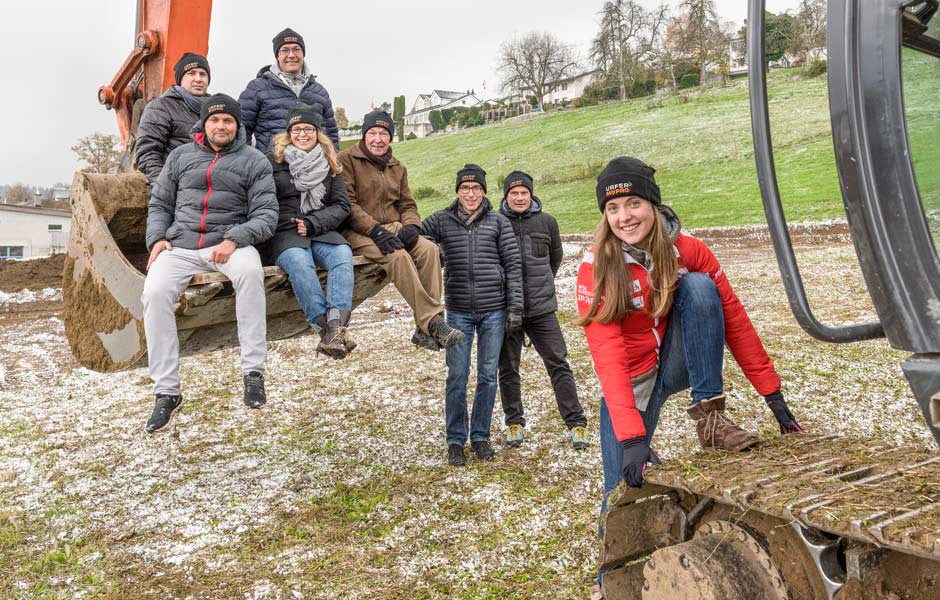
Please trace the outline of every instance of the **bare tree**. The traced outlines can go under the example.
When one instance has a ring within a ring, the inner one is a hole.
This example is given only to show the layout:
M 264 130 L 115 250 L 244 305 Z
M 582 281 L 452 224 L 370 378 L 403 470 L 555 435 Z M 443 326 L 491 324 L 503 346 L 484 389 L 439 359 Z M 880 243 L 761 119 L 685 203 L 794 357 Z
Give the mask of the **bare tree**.
M 708 64 L 722 65 L 726 62 L 730 44 L 729 23 L 721 21 L 717 13 L 714 0 L 683 0 L 680 4 L 680 16 L 673 21 L 674 46 L 677 50 L 691 59 L 699 66 L 700 80 L 704 83 L 707 73 Z
M 579 63 L 576 55 L 573 49 L 548 32 L 531 32 L 520 38 L 503 42 L 499 52 L 497 69 L 501 76 L 503 90 L 529 91 L 536 98 L 539 109 L 543 108 L 544 96 L 554 90 L 554 83 L 573 74 Z
M 119 138 L 113 135 L 94 132 L 93 134 L 83 137 L 74 145 L 70 149 L 77 154 L 79 159 L 85 162 L 86 166 L 82 168 L 82 172 L 101 173 L 119 173 L 122 155 L 122 151 Z
M 4 194 L 5 204 L 32 204 L 34 197 L 34 192 L 31 188 L 20 182 L 17 182 L 8 188 Z
M 812 60 L 811 52 L 817 48 L 826 46 L 826 0 L 801 0 L 796 12 L 797 36 L 796 50 L 805 54 L 805 60 L 807 64 Z
M 600 30 L 591 45 L 591 56 L 596 66 L 604 72 L 607 79 L 616 83 L 621 99 L 625 99 L 636 78 L 648 70 L 657 56 L 660 45 L 661 33 L 668 14 L 668 8 L 664 2 L 656 10 L 648 11 L 634 0 L 608 0 L 600 12 L 601 17 Z

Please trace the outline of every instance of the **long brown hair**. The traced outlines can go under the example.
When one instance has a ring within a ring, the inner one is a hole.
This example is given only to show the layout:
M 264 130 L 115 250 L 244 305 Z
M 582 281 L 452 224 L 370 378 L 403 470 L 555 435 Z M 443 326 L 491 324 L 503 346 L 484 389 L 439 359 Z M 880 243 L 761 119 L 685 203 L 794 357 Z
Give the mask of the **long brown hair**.
M 342 172 L 342 167 L 338 161 L 337 155 L 332 142 L 328 136 L 320 129 L 316 129 L 316 138 L 318 143 L 323 149 L 324 154 L 334 175 Z M 275 160 L 278 164 L 285 162 L 284 151 L 291 142 L 289 132 L 285 131 L 278 134 L 273 138 L 273 144 Z
M 623 255 L 622 242 L 613 232 L 604 213 L 594 232 L 594 261 L 593 265 L 594 291 L 592 302 L 588 313 L 577 321 L 576 325 L 585 326 L 592 322 L 607 323 L 621 321 L 627 317 L 630 311 L 639 310 L 633 306 L 633 278 Z M 654 224 L 646 240 L 653 267 L 650 274 L 650 302 L 646 310 L 651 317 L 662 317 L 668 314 L 672 306 L 675 288 L 678 277 L 678 262 L 673 243 L 669 238 L 662 218 L 654 206 L 655 215 Z M 604 305 L 599 306 L 603 297 Z

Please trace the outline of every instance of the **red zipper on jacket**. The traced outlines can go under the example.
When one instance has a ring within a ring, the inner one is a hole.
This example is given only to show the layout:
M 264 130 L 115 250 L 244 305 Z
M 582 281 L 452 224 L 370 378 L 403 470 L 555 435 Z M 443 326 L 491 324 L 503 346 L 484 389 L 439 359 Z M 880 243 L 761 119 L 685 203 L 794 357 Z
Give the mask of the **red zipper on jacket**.
M 203 209 L 200 224 L 201 233 L 197 247 L 199 249 L 203 249 L 204 240 L 206 233 L 206 222 L 209 197 L 212 192 L 212 183 L 211 174 L 214 166 L 222 153 L 217 152 L 213 160 L 210 164 L 207 171 L 207 182 L 208 180 L 207 192 L 203 201 Z

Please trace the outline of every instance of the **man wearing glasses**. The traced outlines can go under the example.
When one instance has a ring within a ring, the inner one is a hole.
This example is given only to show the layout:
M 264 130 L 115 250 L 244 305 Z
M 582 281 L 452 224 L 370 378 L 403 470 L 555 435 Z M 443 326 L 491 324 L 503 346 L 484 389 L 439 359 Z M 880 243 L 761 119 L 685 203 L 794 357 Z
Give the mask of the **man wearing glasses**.
M 305 61 L 305 46 L 303 36 L 289 28 L 277 34 L 272 41 L 276 63 L 262 67 L 239 97 L 244 125 L 249 141 L 253 136 L 255 148 L 267 154 L 273 135 L 286 130 L 286 119 L 288 111 L 299 103 L 307 104 L 322 119 L 324 130 L 333 142 L 335 149 L 339 151 L 339 135 L 330 97 L 323 85 L 316 81 L 316 76 L 311 74 Z
M 464 447 L 468 438 L 477 460 L 491 460 L 496 455 L 489 442 L 491 421 L 497 390 L 497 366 L 505 332 L 513 332 L 522 327 L 523 303 L 521 257 L 511 223 L 505 216 L 494 210 L 486 195 L 485 171 L 476 164 L 467 164 L 457 175 L 455 188 L 458 198 L 450 206 L 431 215 L 423 222 L 423 235 L 440 245 L 445 267 L 445 303 L 448 323 L 464 334 L 463 339 L 447 351 L 446 359 L 448 370 L 445 393 L 446 436 L 448 447 L 448 463 L 453 466 L 466 466 Z M 477 381 L 471 416 L 467 412 L 467 386 L 474 333 L 477 337 Z
M 380 265 L 414 312 L 416 329 L 411 341 L 417 346 L 433 350 L 450 347 L 462 340 L 463 334 L 449 326 L 442 316 L 444 308 L 441 302 L 441 267 L 438 247 L 420 235 L 421 223 L 416 202 L 410 191 L 406 168 L 393 156 L 391 146 L 394 129 L 392 118 L 385 112 L 376 110 L 364 116 L 361 142 L 339 154 L 351 206 L 351 212 L 343 232 L 355 256 L 362 256 Z

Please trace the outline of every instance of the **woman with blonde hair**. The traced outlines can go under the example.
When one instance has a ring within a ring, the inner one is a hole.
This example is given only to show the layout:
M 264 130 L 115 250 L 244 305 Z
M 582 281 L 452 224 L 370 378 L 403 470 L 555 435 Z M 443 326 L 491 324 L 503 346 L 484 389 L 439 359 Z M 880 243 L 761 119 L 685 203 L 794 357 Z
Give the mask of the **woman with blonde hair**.
M 272 164 L 279 207 L 279 221 L 274 237 L 258 247 L 265 264 L 276 264 L 288 274 L 292 287 L 307 320 L 321 338 L 316 350 L 336 359 L 342 359 L 357 345 L 347 337 L 347 327 L 351 316 L 354 279 L 351 248 L 338 229 L 350 213 L 350 203 L 340 165 L 333 144 L 324 132 L 321 117 L 308 106 L 298 105 L 290 110 L 287 117 L 287 131 L 276 135 L 268 158 Z M 318 266 L 327 271 L 326 292 L 321 286 L 317 271 Z
M 750 320 L 713 253 L 703 242 L 681 231 L 678 216 L 663 203 L 654 176 L 655 170 L 636 158 L 620 157 L 613 159 L 597 177 L 596 195 L 602 218 L 595 231 L 595 243 L 580 265 L 577 283 L 577 299 L 581 320 L 603 393 L 601 405 L 600 432 L 606 498 L 622 478 L 629 486 L 640 487 L 651 455 L 650 444 L 664 401 L 671 395 L 691 387 L 692 403 L 687 412 L 695 422 L 702 447 L 740 452 L 759 442 L 756 436 L 739 428 L 726 414 L 722 370 L 725 343 L 753 386 L 766 400 L 785 434 L 801 430 L 780 393 L 781 382 Z

